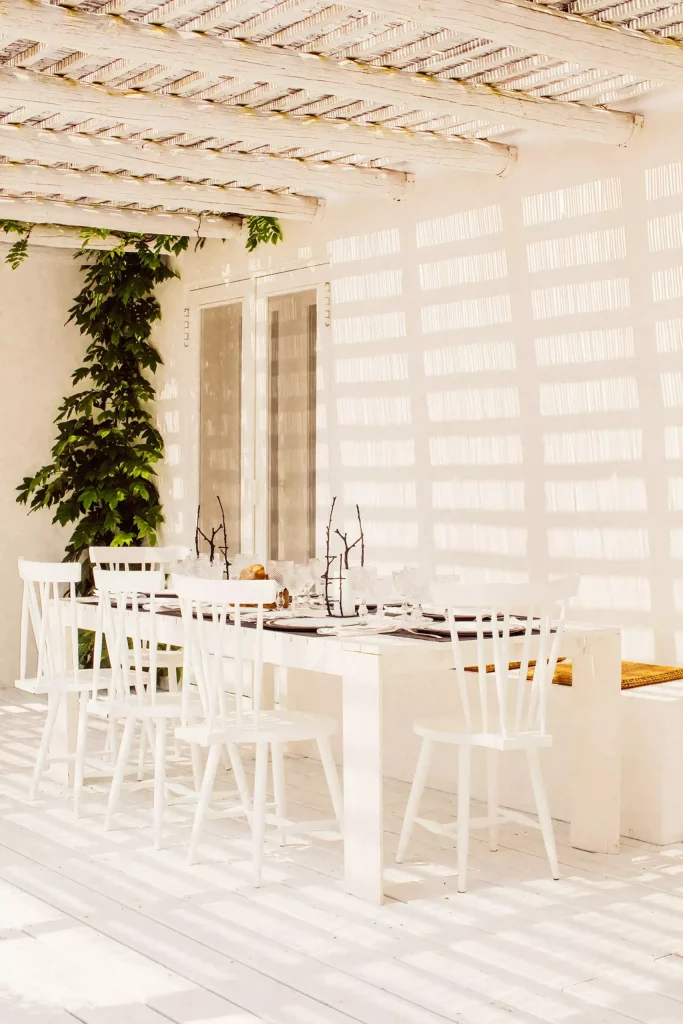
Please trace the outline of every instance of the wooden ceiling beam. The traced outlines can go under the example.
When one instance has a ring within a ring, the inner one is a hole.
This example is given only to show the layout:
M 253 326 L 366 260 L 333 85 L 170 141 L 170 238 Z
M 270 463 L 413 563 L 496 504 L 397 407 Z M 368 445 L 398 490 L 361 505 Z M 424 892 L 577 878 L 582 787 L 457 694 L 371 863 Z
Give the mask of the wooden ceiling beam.
M 247 146 L 267 145 L 291 149 L 311 149 L 361 155 L 398 162 L 428 162 L 447 168 L 503 175 L 515 161 L 515 150 L 501 144 L 444 137 L 434 133 L 356 124 L 347 121 L 313 117 L 300 117 L 181 97 L 115 89 L 105 86 L 87 85 L 24 69 L 0 69 L 0 101 L 6 110 L 13 103 L 18 107 L 28 105 L 83 121 L 98 117 L 140 126 L 140 130 L 159 130 L 170 135 L 184 133 L 239 142 Z
M 115 235 L 109 235 L 105 237 L 91 236 L 84 247 L 84 237 L 80 228 L 54 225 L 37 225 L 30 231 L 30 246 L 37 245 L 55 248 L 64 248 L 74 250 L 88 249 L 103 250 L 112 250 L 121 246 L 121 239 Z M 16 239 L 11 235 L 0 235 L 0 241 L 10 247 Z M 125 245 L 125 251 L 134 251 L 135 247 L 131 245 Z
M 411 176 L 397 171 L 302 161 L 270 156 L 218 152 L 208 149 L 197 149 L 147 141 L 132 141 L 84 134 L 48 131 L 21 125 L 0 125 L 0 154 L 12 160 L 35 160 L 40 163 L 67 163 L 83 169 L 95 167 L 108 172 L 126 171 L 137 176 L 154 175 L 163 178 L 182 176 L 226 184 L 233 181 L 273 188 L 291 187 L 308 193 L 378 195 L 399 199 L 405 194 Z
M 238 237 L 243 231 L 243 218 L 141 211 L 115 208 L 110 206 L 102 207 L 34 198 L 30 199 L 21 199 L 0 195 L 0 218 L 32 224 L 61 225 L 76 227 L 106 228 L 112 231 L 148 234 L 162 234 L 208 238 L 231 239 Z
M 683 45 L 675 41 L 542 6 L 532 0 L 366 0 L 362 6 L 367 11 L 420 21 L 426 28 L 432 25 L 504 42 L 508 45 L 521 47 L 529 52 L 557 57 L 593 69 L 605 69 L 651 81 L 677 86 L 683 85 Z
M 251 215 L 267 215 L 312 222 L 323 208 L 320 201 L 308 197 L 287 195 L 243 189 L 154 180 L 144 180 L 105 173 L 83 172 L 24 164 L 0 164 L 0 188 L 17 193 L 35 192 L 79 199 L 92 199 L 122 203 L 134 203 L 173 210 L 184 209 L 194 212 L 229 213 Z
M 313 54 L 230 39 L 223 39 L 132 22 L 120 17 L 92 14 L 45 4 L 35 0 L 0 0 L 0 30 L 22 31 L 27 39 L 69 47 L 82 52 L 131 59 L 143 64 L 160 65 L 183 72 L 198 70 L 211 76 L 231 75 L 247 82 L 270 82 L 305 91 L 328 92 L 334 96 L 444 114 L 458 114 L 545 132 L 587 138 L 611 144 L 625 144 L 638 124 L 634 115 L 507 92 L 490 87 L 408 73 L 348 60 L 336 60 Z M 483 5 L 505 11 L 511 0 L 489 0 Z M 430 14 L 430 6 L 449 6 L 449 0 L 428 0 L 424 5 Z M 454 7 L 479 6 L 479 0 L 458 0 Z M 409 0 L 385 0 L 403 8 Z M 600 34 L 604 27 L 588 25 Z M 411 19 L 420 21 L 413 9 Z M 451 15 L 449 25 L 458 19 Z

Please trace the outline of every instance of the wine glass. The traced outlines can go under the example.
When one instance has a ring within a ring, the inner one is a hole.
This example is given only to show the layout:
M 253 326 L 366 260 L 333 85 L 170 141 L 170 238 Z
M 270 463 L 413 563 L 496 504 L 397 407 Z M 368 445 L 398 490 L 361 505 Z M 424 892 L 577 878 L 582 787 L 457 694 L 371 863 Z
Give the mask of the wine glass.
M 313 571 L 309 565 L 296 564 L 294 568 L 293 579 L 294 603 L 296 610 L 302 612 L 311 611 L 310 604 L 308 597 L 310 590 L 314 583 Z
M 277 597 L 277 608 L 279 612 L 285 608 L 285 599 L 284 595 L 285 589 L 291 593 L 294 575 L 294 562 L 281 560 L 269 560 L 266 567 L 269 578 L 277 582 L 278 586 Z
M 424 574 L 416 569 L 414 575 L 409 579 L 408 600 L 412 609 L 410 616 L 410 623 L 413 627 L 428 624 L 431 620 L 425 618 L 422 611 L 422 604 L 429 599 L 430 593 L 430 588 L 429 583 Z
M 325 570 L 326 564 L 324 559 L 312 557 L 308 563 L 312 571 L 314 582 L 311 589 L 310 602 L 312 606 L 320 607 L 324 604 L 323 591 L 323 584 L 322 577 Z
M 392 577 L 375 575 L 371 577 L 368 583 L 368 590 L 370 595 L 371 601 L 375 602 L 376 606 L 375 618 L 379 621 L 385 618 L 385 606 L 395 594 L 395 590 Z
M 368 566 L 361 566 L 347 569 L 347 577 L 356 595 L 359 599 L 359 604 L 358 613 L 362 622 L 367 622 L 368 610 L 366 601 L 371 595 L 371 581 L 377 577 L 377 568 Z
M 417 570 L 413 568 L 406 568 L 392 572 L 392 576 L 395 588 L 402 602 L 401 607 L 401 621 L 408 624 L 412 610 L 411 599 L 411 595 L 417 585 L 416 580 Z

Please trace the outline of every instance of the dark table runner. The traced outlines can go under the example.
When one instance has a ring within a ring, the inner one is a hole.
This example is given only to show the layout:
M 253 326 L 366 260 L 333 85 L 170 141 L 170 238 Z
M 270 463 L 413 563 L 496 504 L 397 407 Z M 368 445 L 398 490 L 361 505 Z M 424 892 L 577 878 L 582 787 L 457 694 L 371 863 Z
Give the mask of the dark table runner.
M 440 643 L 451 643 L 451 636 L 422 632 L 418 629 L 401 628 L 385 633 L 369 634 L 368 639 L 377 636 L 386 636 Z M 277 621 L 264 619 L 264 629 L 275 631 L 288 635 L 325 638 L 315 629 L 283 629 L 278 626 Z M 457 632 L 459 639 L 464 641 L 477 639 L 477 632 L 470 629 Z M 176 617 L 180 616 L 180 610 L 170 609 L 158 610 L 158 614 Z M 526 630 L 521 626 L 510 630 L 510 636 L 522 636 Z M 459 617 L 455 620 L 470 623 L 474 620 L 474 616 L 463 616 L 461 620 Z M 255 622 L 245 622 L 241 624 L 248 628 L 255 628 Z M 488 632 L 484 634 L 484 639 L 492 639 L 492 633 Z M 348 639 L 362 639 L 362 634 L 356 636 Z M 333 618 L 329 626 L 334 624 Z M 437 616 L 429 616 L 435 619 Z

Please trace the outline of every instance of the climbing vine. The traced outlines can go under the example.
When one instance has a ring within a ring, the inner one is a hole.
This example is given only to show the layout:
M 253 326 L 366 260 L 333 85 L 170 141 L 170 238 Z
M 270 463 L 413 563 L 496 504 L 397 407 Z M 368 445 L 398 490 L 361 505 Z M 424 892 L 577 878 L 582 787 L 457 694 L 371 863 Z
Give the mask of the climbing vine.
M 115 546 L 141 543 L 156 544 L 158 529 L 164 520 L 156 480 L 156 464 L 163 458 L 163 440 L 149 412 L 156 393 L 151 379 L 162 359 L 150 340 L 152 327 L 162 314 L 154 288 L 177 275 L 166 257 L 186 251 L 191 240 L 186 236 L 146 235 L 116 232 L 119 243 L 114 249 L 87 249 L 93 237 L 112 236 L 108 230 L 82 229 L 83 246 L 77 257 L 87 252 L 88 261 L 83 264 L 84 283 L 69 312 L 68 322 L 74 322 L 89 341 L 81 366 L 72 374 L 73 390 L 60 404 L 56 418 L 57 436 L 51 451 L 51 460 L 19 484 L 17 502 L 28 505 L 30 512 L 46 507 L 53 511 L 53 521 L 72 529 L 66 548 L 66 560 L 86 562 L 84 591 L 91 587 L 87 550 L 92 545 Z M 276 219 L 252 217 L 248 219 L 247 249 L 251 251 L 261 242 L 277 243 L 283 235 Z M 0 229 L 19 236 L 5 259 L 16 270 L 27 256 L 31 225 L 0 219 Z

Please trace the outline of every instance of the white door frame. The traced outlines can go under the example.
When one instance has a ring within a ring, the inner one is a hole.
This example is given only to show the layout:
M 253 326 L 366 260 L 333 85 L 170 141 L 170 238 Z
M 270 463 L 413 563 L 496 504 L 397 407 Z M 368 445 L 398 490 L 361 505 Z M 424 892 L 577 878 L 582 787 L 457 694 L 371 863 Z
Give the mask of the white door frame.
M 319 351 L 329 344 L 331 329 L 331 301 L 328 262 L 310 266 L 255 275 L 235 282 L 197 285 L 190 290 L 188 302 L 191 339 L 195 349 L 195 378 L 197 383 L 195 405 L 195 440 L 194 479 L 188 482 L 188 489 L 195 494 L 195 508 L 199 497 L 201 364 L 201 312 L 203 308 L 243 301 L 242 340 L 241 491 L 242 497 L 241 520 L 241 551 L 255 554 L 262 559 L 267 559 L 269 547 L 269 469 L 268 460 L 269 438 L 269 381 L 268 376 L 269 336 L 267 306 L 269 297 L 298 291 L 317 290 L 317 347 Z
M 255 517 L 255 551 L 266 557 L 269 550 L 269 486 L 270 476 L 269 457 L 269 326 L 267 312 L 267 302 L 270 297 L 296 292 L 314 290 L 317 294 L 317 329 L 316 348 L 318 353 L 329 344 L 331 331 L 331 304 L 328 262 L 312 266 L 265 275 L 255 278 L 255 295 L 256 317 L 255 323 L 256 379 L 257 402 L 254 439 L 255 463 L 254 485 L 255 489 L 254 513 Z
M 199 485 L 201 421 L 201 314 L 203 309 L 242 301 L 241 415 L 241 551 L 254 551 L 254 427 L 255 405 L 255 346 L 254 284 L 250 278 L 240 281 L 199 287 L 192 290 L 189 297 L 190 334 L 195 350 L 195 378 L 197 383 L 195 406 L 195 441 L 194 478 L 190 485 L 195 496 L 195 508 L 199 500 Z

